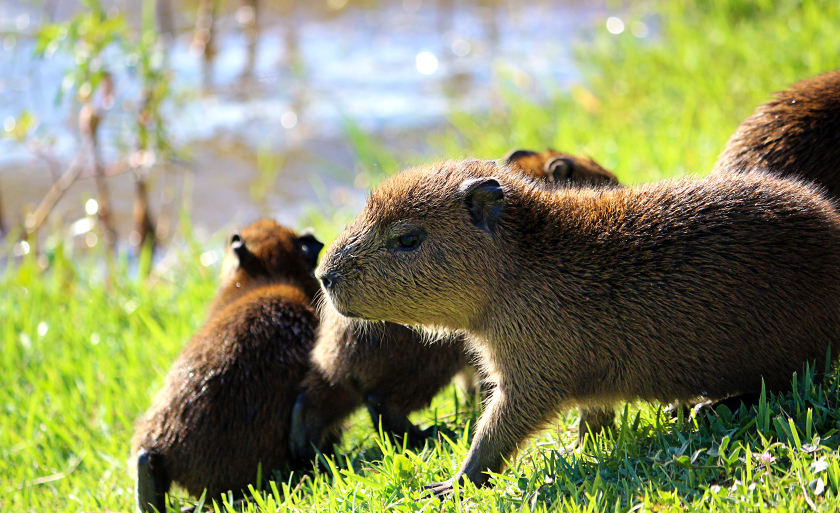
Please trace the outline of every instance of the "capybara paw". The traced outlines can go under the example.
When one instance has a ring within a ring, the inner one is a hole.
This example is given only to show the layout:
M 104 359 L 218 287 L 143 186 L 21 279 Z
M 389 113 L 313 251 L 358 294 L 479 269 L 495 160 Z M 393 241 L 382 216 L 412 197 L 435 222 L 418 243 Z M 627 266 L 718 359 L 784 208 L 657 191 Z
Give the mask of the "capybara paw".
M 439 482 L 430 484 L 423 487 L 424 491 L 440 499 L 443 499 L 450 496 L 453 492 L 453 488 L 454 478 L 443 482 Z
M 576 440 L 560 448 L 558 452 L 562 455 L 569 454 L 573 454 L 581 445 L 580 440 Z
M 435 440 L 439 438 L 439 435 L 444 435 L 454 441 L 457 437 L 456 432 L 441 425 L 434 425 L 422 430 L 418 429 L 416 433 L 413 433 L 409 440 L 409 443 L 412 448 L 421 448 L 425 443 L 427 439 Z
M 304 414 L 306 399 L 305 394 L 300 394 L 297 399 L 293 409 L 289 439 L 289 449 L 291 458 L 300 461 L 312 459 L 314 453 L 305 423 Z

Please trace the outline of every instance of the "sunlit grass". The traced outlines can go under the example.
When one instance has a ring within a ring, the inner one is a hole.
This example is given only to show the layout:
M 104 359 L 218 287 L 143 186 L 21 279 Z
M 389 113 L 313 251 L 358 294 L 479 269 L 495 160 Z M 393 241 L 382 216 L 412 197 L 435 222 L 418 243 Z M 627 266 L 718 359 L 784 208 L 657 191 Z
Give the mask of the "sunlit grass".
M 527 90 L 515 87 L 515 62 L 499 67 L 503 102 L 486 115 L 453 114 L 454 129 L 436 138 L 437 146 L 449 155 L 498 158 L 514 147 L 542 149 L 549 145 L 564 151 L 588 154 L 616 172 L 622 182 L 629 184 L 645 182 L 671 176 L 708 173 L 738 123 L 775 92 L 787 88 L 791 83 L 840 67 L 840 3 L 824 1 L 752 1 L 728 0 L 717 2 L 688 1 L 642 2 L 626 11 L 615 11 L 627 27 L 621 34 L 611 35 L 603 23 L 592 40 L 578 45 L 576 60 L 583 76 L 581 83 L 564 90 L 546 83 Z M 645 25 L 649 34 L 641 39 L 632 33 L 639 22 Z M 549 102 L 535 100 L 546 94 Z
M 438 420 L 460 435 L 411 453 L 378 438 L 363 413 L 353 416 L 335 462 L 320 461 L 317 473 L 268 484 L 245 509 L 304 511 L 629 511 L 634 510 L 775 511 L 836 510 L 840 503 L 838 383 L 833 377 L 816 386 L 805 376 L 794 393 L 769 399 L 752 412 L 704 414 L 698 421 L 666 417 L 657 405 L 634 405 L 623 412 L 616 432 L 570 457 L 557 450 L 575 436 L 575 413 L 563 415 L 556 426 L 521 448 L 510 469 L 494 478 L 494 487 L 480 490 L 466 484 L 462 495 L 443 503 L 420 496 L 421 485 L 451 476 L 468 450 L 470 428 L 479 411 L 453 385 L 413 419 L 425 426 Z M 539 90 L 514 86 L 513 63 L 499 67 L 502 102 L 480 115 L 452 114 L 453 128 L 431 141 L 439 156 L 497 158 L 513 147 L 541 149 L 547 146 L 594 156 L 628 184 L 688 173 L 707 173 L 736 125 L 773 92 L 797 80 L 840 67 L 840 5 L 836 2 L 655 2 L 609 13 L 622 19 L 626 30 L 610 35 L 605 24 L 576 51 L 582 82 L 568 90 L 541 83 Z M 134 422 L 150 403 L 173 359 L 200 324 L 215 289 L 216 269 L 198 262 L 204 247 L 191 241 L 167 261 L 168 271 L 150 281 L 136 280 L 123 259 L 115 280 L 106 287 L 95 257 L 67 262 L 60 247 L 50 255 L 50 269 L 43 271 L 33 257 L 9 264 L 0 281 L 0 359 L 3 379 L 0 396 L 0 511 L 129 511 L 133 506 L 133 483 L 127 458 Z M 350 124 L 349 135 L 359 155 L 360 181 L 372 184 L 398 169 L 400 161 Z M 312 212 L 305 224 L 313 224 L 323 239 L 335 234 L 354 213 L 340 212 L 326 216 Z M 648 37 L 634 36 L 634 23 L 645 23 Z
M 130 274 L 123 265 L 119 279 L 108 288 L 102 283 L 102 272 L 91 263 L 86 268 L 56 259 L 49 273 L 43 273 L 34 259 L 29 259 L 7 269 L 0 286 L 0 316 L 3 320 L 0 347 L 4 380 L 0 395 L 3 412 L 0 422 L 0 509 L 7 511 L 45 511 L 113 508 L 125 508 L 130 495 L 127 480 L 127 442 L 138 414 L 144 410 L 177 352 L 197 327 L 215 287 L 212 273 L 193 271 L 201 265 L 182 265 L 177 284 L 166 282 L 153 287 L 126 277 Z

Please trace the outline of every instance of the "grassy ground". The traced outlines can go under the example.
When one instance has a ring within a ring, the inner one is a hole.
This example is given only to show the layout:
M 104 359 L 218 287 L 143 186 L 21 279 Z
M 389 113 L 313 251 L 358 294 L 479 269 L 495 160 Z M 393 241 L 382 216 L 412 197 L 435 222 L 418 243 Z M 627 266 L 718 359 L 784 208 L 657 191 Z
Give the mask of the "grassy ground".
M 557 425 L 528 444 L 492 489 L 476 490 L 469 486 L 451 502 L 420 498 L 419 486 L 451 476 L 466 452 L 477 409 L 452 386 L 414 420 L 422 423 L 441 422 L 461 435 L 412 453 L 380 441 L 362 414 L 353 418 L 336 462 L 321 462 L 318 474 L 269 483 L 247 509 L 307 511 L 438 511 L 483 510 L 636 511 L 644 510 L 773 511 L 834 510 L 840 505 L 838 381 L 832 377 L 819 386 L 802 376 L 794 393 L 767 399 L 753 412 L 719 410 L 694 421 L 662 415 L 659 404 L 627 407 L 613 436 L 602 437 L 574 456 L 561 456 L 557 449 L 575 436 L 575 414 L 562 415 Z M 453 129 L 432 141 L 442 155 L 498 158 L 513 146 L 539 149 L 549 145 L 594 156 L 630 184 L 688 172 L 707 173 L 728 136 L 754 107 L 791 82 L 840 66 L 840 5 L 836 2 L 660 2 L 619 14 L 628 30 L 615 36 L 602 29 L 577 50 L 584 77 L 571 91 L 523 89 L 523 76 L 510 65 L 499 65 L 502 100 L 487 116 L 452 115 Z M 171 257 L 168 269 L 152 282 L 136 282 L 123 262 L 116 280 L 105 288 L 95 258 L 70 263 L 60 248 L 50 253 L 50 270 L 44 273 L 33 258 L 9 265 L 0 280 L 0 408 L 0 511 L 128 511 L 134 497 L 127 452 L 134 422 L 148 405 L 175 356 L 199 325 L 215 287 L 216 268 L 200 264 L 202 249 L 190 243 Z M 362 169 L 374 181 L 397 168 L 400 161 L 354 131 Z M 320 233 L 334 234 L 349 212 L 328 219 L 312 216 Z M 645 22 L 651 33 L 646 39 L 633 36 L 634 22 Z

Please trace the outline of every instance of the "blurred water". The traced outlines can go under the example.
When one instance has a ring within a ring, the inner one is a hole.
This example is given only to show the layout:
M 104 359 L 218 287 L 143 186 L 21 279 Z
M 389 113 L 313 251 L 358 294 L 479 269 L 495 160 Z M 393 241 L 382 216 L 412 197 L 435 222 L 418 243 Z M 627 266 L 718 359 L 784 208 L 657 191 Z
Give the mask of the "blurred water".
M 190 50 L 197 3 L 175 4 L 178 32 L 171 44 L 170 55 L 179 105 L 168 111 L 174 146 L 185 149 L 193 172 L 192 217 L 197 226 L 214 231 L 226 225 L 245 223 L 260 215 L 251 198 L 251 185 L 257 176 L 257 153 L 272 154 L 275 165 L 282 166 L 267 200 L 271 215 L 294 226 L 304 205 L 340 200 L 358 208 L 365 194 L 351 187 L 357 171 L 354 154 L 344 135 L 344 120 L 349 118 L 400 154 L 429 154 L 425 136 L 445 125 L 448 111 L 487 112 L 498 99 L 499 74 L 533 86 L 567 84 L 577 78 L 571 57 L 572 47 L 606 12 L 597 2 L 552 2 L 412 0 L 366 3 L 364 8 L 338 0 L 313 3 L 276 2 L 258 7 L 259 34 L 250 45 L 237 21 L 248 17 L 239 4 L 223 5 L 215 22 L 217 54 L 210 64 Z M 54 137 L 58 155 L 66 166 L 79 146 L 77 130 L 66 105 L 56 105 L 54 99 L 68 61 L 55 57 L 43 61 L 32 56 L 32 35 L 47 10 L 59 19 L 71 16 L 77 6 L 57 0 L 44 6 L 12 1 L 0 1 L 0 122 L 25 110 L 38 113 L 40 131 Z M 0 191 L 7 222 L 17 220 L 26 206 L 38 204 L 53 180 L 46 167 L 16 142 L 0 141 Z M 66 222 L 83 217 L 83 199 L 94 196 L 92 180 L 79 182 L 60 203 L 55 214 Z M 124 176 L 110 180 L 121 237 L 130 230 L 131 180 Z M 106 159 L 120 155 L 119 142 L 129 120 L 116 111 L 105 120 Z M 153 209 L 159 209 L 161 198 L 178 197 L 184 182 L 175 175 L 154 183 Z M 130 2 L 114 4 L 136 23 L 141 7 Z M 319 183 L 342 192 L 325 199 L 318 194 Z M 134 94 L 130 83 L 117 83 L 117 91 L 127 97 Z

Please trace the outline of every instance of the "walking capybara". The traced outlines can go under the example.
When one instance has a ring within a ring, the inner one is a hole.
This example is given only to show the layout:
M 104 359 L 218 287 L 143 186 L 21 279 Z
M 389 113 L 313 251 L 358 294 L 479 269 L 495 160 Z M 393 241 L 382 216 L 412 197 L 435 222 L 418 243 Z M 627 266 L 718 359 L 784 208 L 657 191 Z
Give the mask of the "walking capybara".
M 458 330 L 464 334 L 494 386 L 465 461 L 453 479 L 428 487 L 437 495 L 450 492 L 454 480 L 484 484 L 531 434 L 551 421 L 558 411 L 581 406 L 608 412 L 620 401 L 688 401 L 699 396 L 715 399 L 761 390 L 762 379 L 770 390 L 788 389 L 792 375 L 811 361 L 821 366 L 836 354 L 840 339 L 840 219 L 832 204 L 812 186 L 763 174 L 717 174 L 701 180 L 684 179 L 626 188 L 548 190 L 485 161 L 447 162 L 408 170 L 388 179 L 371 194 L 362 212 L 330 246 L 315 273 L 333 306 L 344 316 L 422 326 L 433 332 Z
M 238 495 L 257 479 L 258 468 L 268 477 L 271 471 L 284 469 L 287 462 L 288 436 L 291 412 L 300 382 L 309 367 L 309 353 L 314 343 L 318 319 L 311 303 L 318 286 L 312 273 L 322 244 L 311 235 L 298 235 L 270 220 L 259 220 L 231 237 L 223 268 L 222 283 L 205 323 L 174 363 L 161 390 L 136 430 L 132 444 L 137 463 L 137 509 L 144 512 L 165 511 L 165 495 L 174 481 L 196 498 L 206 489 L 208 498 L 216 498 L 229 490 Z
M 294 410 L 290 443 L 293 456 L 301 460 L 311 460 L 315 449 L 325 450 L 330 431 L 362 405 L 367 405 L 375 430 L 379 428 L 398 440 L 405 434 L 407 446 L 416 448 L 435 432 L 433 427 L 422 430 L 409 421 L 408 415 L 429 405 L 432 400 L 470 360 L 463 335 L 440 337 L 439 343 L 432 344 L 417 331 L 395 323 L 387 323 L 363 328 L 342 318 L 328 303 L 321 310 L 322 321 L 312 358 L 312 368 L 303 382 L 302 389 Z M 618 182 L 614 175 L 589 158 L 570 156 L 550 149 L 542 153 L 519 149 L 509 152 L 503 159 L 511 172 L 534 178 L 539 182 L 555 186 L 617 186 Z M 612 414 L 588 410 L 583 413 L 581 437 L 589 430 L 596 433 L 613 421 Z

